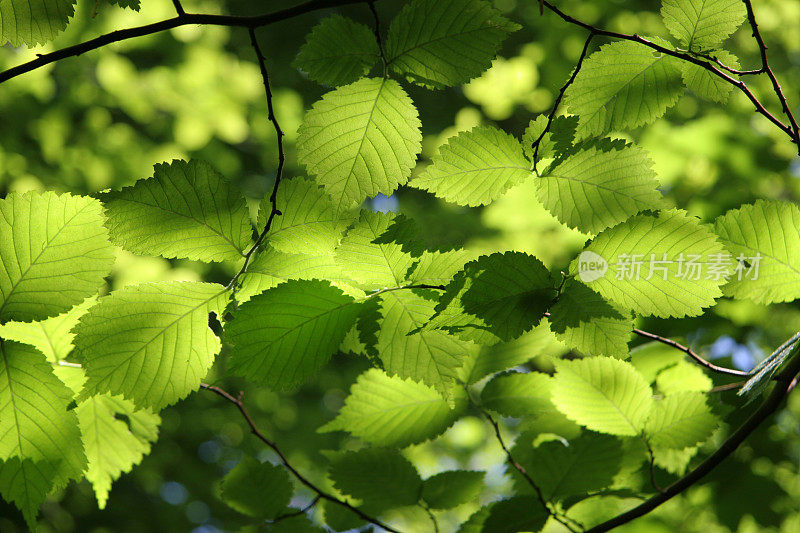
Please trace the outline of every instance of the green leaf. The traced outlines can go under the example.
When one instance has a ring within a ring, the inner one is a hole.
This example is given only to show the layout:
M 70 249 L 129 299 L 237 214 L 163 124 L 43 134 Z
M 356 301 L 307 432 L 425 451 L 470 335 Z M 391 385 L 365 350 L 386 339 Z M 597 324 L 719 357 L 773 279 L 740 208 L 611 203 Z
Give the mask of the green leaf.
M 334 199 L 335 206 L 339 209 L 358 206 L 365 198 L 381 193 L 389 195 L 400 185 L 405 184 L 421 148 L 420 123 L 415 105 L 396 81 L 382 79 L 362 79 L 328 93 L 319 100 L 306 115 L 298 132 L 297 147 L 297 158 Z
M 746 11 L 744 3 L 739 0 L 663 0 L 661 12 L 665 24 L 672 35 L 679 39 L 683 47 L 698 51 L 708 50 L 715 48 L 736 31 L 746 17 Z
M 566 92 L 564 102 L 573 114 L 579 115 L 578 136 L 582 138 L 598 135 L 611 130 L 628 130 L 648 123 L 663 115 L 667 109 L 676 103 L 683 90 L 680 72 L 673 57 L 659 54 L 644 46 L 633 42 L 622 41 L 605 45 L 586 59 L 574 82 Z
M 396 450 L 379 448 L 366 448 L 361 450 L 346 452 L 333 460 L 330 468 L 329 475 L 337 490 L 362 501 L 366 504 L 380 508 L 390 508 L 417 504 L 422 488 L 422 481 L 414 466 Z
M 549 375 L 537 372 L 528 373 L 511 373 L 498 375 L 485 386 L 481 394 L 481 402 L 486 408 L 497 412 L 505 416 L 520 417 L 551 411 L 555 408 L 550 398 L 552 390 L 552 379 Z
M 540 354 L 550 354 L 557 355 L 561 346 L 550 331 L 549 323 L 545 320 L 530 331 L 513 340 L 480 347 L 480 351 L 466 361 L 460 370 L 461 379 L 468 383 L 474 383 L 488 375 L 524 364 Z
M 20 460 L 17 456 L 4 461 L 0 460 L 0 493 L 5 501 L 12 503 L 21 511 L 26 523 L 31 531 L 36 531 L 36 520 L 39 508 L 45 501 L 52 488 L 52 480 L 50 476 L 54 470 L 56 461 L 33 461 L 29 459 Z
M 386 43 L 386 51 L 391 69 L 396 73 L 419 85 L 433 89 L 438 89 L 463 83 L 479 75 L 489 67 L 500 45 L 509 33 L 518 30 L 520 26 L 506 19 L 488 2 L 480 0 L 415 0 L 405 6 L 391 23 Z
M 243 257 L 243 252 L 251 243 L 251 231 L 248 211 L 243 196 L 228 181 L 206 162 L 195 160 L 189 162 L 174 160 L 170 163 L 155 164 L 153 177 L 139 180 L 134 185 L 99 195 L 105 206 L 111 238 L 117 244 L 134 253 L 206 261 L 235 261 Z
M 290 254 L 276 251 L 268 245 L 255 254 L 255 256 L 247 270 L 240 278 L 241 287 L 237 292 L 237 301 L 244 302 L 256 295 L 275 287 L 288 280 L 313 279 L 325 279 L 353 296 L 364 293 L 347 284 L 350 280 L 345 278 L 341 266 L 336 263 L 333 254 L 318 255 Z
M 486 205 L 499 197 L 511 187 L 531 176 L 531 164 L 524 156 L 521 144 L 512 136 L 497 128 L 486 126 L 481 126 L 459 134 L 448 141 L 432 159 L 431 164 L 416 178 L 410 182 L 410 186 L 429 191 L 442 199 L 462 205 L 471 206 Z
M 19 461 L 2 467 L 24 477 L 18 483 L 32 484 L 22 492 L 9 488 L 16 498 L 20 498 L 24 506 L 33 501 L 44 478 L 56 489 L 65 486 L 69 480 L 80 476 L 87 465 L 76 415 L 67 409 L 73 394 L 53 373 L 52 368 L 42 353 L 27 345 L 0 339 L 0 460 L 7 461 L 17 457 Z M 26 515 L 36 512 L 30 508 L 22 508 Z
M 293 488 L 288 474 L 284 468 L 267 463 L 261 463 L 248 456 L 244 456 L 240 462 L 223 478 L 221 485 L 221 499 L 232 508 L 241 513 L 255 518 L 270 519 L 277 517 L 289 504 L 293 492 Z
M 96 298 L 90 298 L 66 312 L 39 322 L 8 322 L 0 326 L 0 337 L 32 345 L 46 356 L 48 361 L 55 362 L 66 358 L 73 347 L 72 341 L 75 335 L 70 331 L 78 322 L 79 318 L 88 311 L 90 307 L 96 303 Z
M 129 8 L 133 10 L 138 12 L 140 9 L 140 0 L 107 0 L 110 4 L 114 5 L 115 4 L 123 8 Z
M 684 354 L 676 349 L 657 341 L 653 341 L 636 347 L 630 351 L 630 361 L 648 383 L 654 383 L 658 375 L 661 371 L 678 363 L 683 361 Z
M 387 292 L 380 295 L 380 330 L 377 337 L 377 352 L 384 368 L 389 374 L 424 382 L 432 386 L 449 400 L 451 395 L 450 391 L 458 378 L 459 369 L 472 352 L 479 348 L 473 343 L 459 339 L 437 330 L 418 331 L 433 316 L 436 302 L 430 299 L 436 296 L 424 297 L 422 292 L 405 290 Z
M 128 472 L 150 452 L 151 444 L 157 439 L 160 417 L 148 409 L 137 410 L 132 403 L 122 398 L 104 394 L 92 396 L 78 405 L 76 410 L 88 460 L 86 479 L 92 484 L 100 509 L 105 508 L 112 482 L 124 472 Z
M 656 380 L 656 385 L 659 391 L 664 394 L 671 394 L 684 391 L 697 391 L 706 392 L 712 389 L 713 383 L 711 379 L 697 365 L 681 360 L 675 364 L 659 372 L 658 376 Z
M 589 288 L 573 279 L 568 279 L 557 301 L 550 309 L 551 328 L 558 339 L 568 346 L 588 355 L 605 355 L 623 358 L 628 352 L 628 345 L 633 329 L 633 320 L 628 312 L 618 309 Z
M 157 410 L 176 402 L 198 388 L 201 380 L 211 366 L 221 346 L 219 340 L 208 326 L 208 313 L 220 315 L 228 301 L 227 290 L 219 284 L 192 282 L 158 282 L 125 287 L 103 298 L 85 314 L 75 328 L 75 357 L 82 361 L 88 380 L 79 397 L 79 401 L 101 392 L 124 396 L 140 407 L 151 407 Z
M 520 436 L 511 451 L 512 455 L 526 470 L 540 489 L 546 501 L 561 500 L 568 497 L 582 495 L 608 487 L 622 468 L 625 451 L 620 439 L 606 435 L 584 432 L 577 437 L 568 441 L 556 440 L 549 440 L 534 446 L 534 436 L 527 433 Z M 526 480 L 513 469 L 509 469 L 514 477 L 514 485 L 519 494 L 531 493 L 532 489 Z
M 710 230 L 681 210 L 670 210 L 637 215 L 618 225 L 603 231 L 590 243 L 570 267 L 570 273 L 578 273 L 578 278 L 603 297 L 619 306 L 645 316 L 670 317 L 696 316 L 703 312 L 703 308 L 711 306 L 722 293 L 720 289 L 730 272 L 729 255 Z
M 363 210 L 357 223 L 345 235 L 335 253 L 335 261 L 347 276 L 356 282 L 361 289 L 370 290 L 401 286 L 415 262 L 415 257 L 403 250 L 403 246 L 384 237 L 400 226 L 405 226 L 409 223 L 404 217 L 388 213 L 374 212 Z M 401 231 L 407 231 L 404 227 Z
M 426 251 L 422 253 L 413 271 L 408 277 L 408 282 L 412 284 L 445 285 L 450 282 L 455 274 L 464 267 L 465 263 L 474 257 L 473 254 L 463 249 L 459 249 L 444 252 L 434 251 Z
M 652 391 L 642 377 L 631 364 L 617 359 L 602 357 L 592 357 L 573 361 L 559 360 L 555 362 L 556 371 L 553 388 L 552 399 L 557 408 L 572 420 L 592 430 L 613 435 L 633 436 L 640 433 L 651 410 L 652 402 Z
M 548 512 L 535 496 L 516 496 L 511 498 L 494 503 L 490 509 L 489 514 L 484 523 L 482 531 L 486 532 L 499 533 L 538 532 L 543 528 L 549 516 Z
M 572 154 L 559 162 L 536 181 L 538 197 L 544 206 L 563 223 L 586 233 L 593 234 L 616 224 L 645 209 L 656 209 L 662 204 L 662 200 L 652 163 L 645 151 L 632 145 L 628 145 L 623 148 L 613 149 L 609 147 L 605 149 L 589 146 Z
M 44 319 L 64 312 L 95 293 L 104 283 L 103 279 L 109 272 L 114 261 L 113 248 L 109 241 L 100 203 L 90 198 L 50 192 L 40 193 L 29 192 L 24 194 L 12 193 L 0 201 L 0 262 L 4 267 L 0 272 L 0 324 L 12 320 L 25 322 Z
M 699 444 L 709 438 L 718 425 L 718 421 L 711 411 L 706 402 L 705 394 L 698 392 L 680 392 L 666 396 L 662 400 L 654 402 L 652 411 L 647 421 L 645 428 L 646 436 L 653 446 L 661 448 L 681 449 Z
M 680 65 L 683 81 L 686 87 L 696 95 L 701 98 L 712 101 L 722 103 L 726 103 L 734 88 L 733 85 L 703 67 L 687 61 L 683 61 Z M 722 63 L 733 69 L 739 69 L 740 65 L 737 57 L 731 53 L 724 50 L 717 50 L 714 54 Z
M 800 297 L 800 207 L 790 202 L 758 200 L 753 204 L 729 211 L 715 220 L 715 230 L 736 264 L 729 284 L 724 287 L 725 294 L 737 298 L 747 298 L 759 303 L 765 304 L 792 301 Z
M 432 388 L 412 380 L 388 375 L 382 371 L 373 368 L 359 376 L 337 417 L 318 431 L 323 432 L 343 430 L 373 445 L 401 447 L 425 441 L 442 433 L 453 424 L 463 411 L 465 404 L 463 395 L 458 397 L 455 408 L 451 409 L 447 401 Z
M 437 312 L 425 329 L 439 328 L 457 334 L 463 339 L 492 344 L 485 341 L 485 332 L 504 340 L 510 340 L 533 328 L 541 319 L 555 297 L 555 289 L 549 272 L 539 260 L 533 256 L 518 252 L 506 252 L 483 256 L 466 264 L 449 285 L 436 308 Z
M 349 210 L 343 211 L 336 208 L 331 199 L 314 181 L 307 178 L 294 178 L 282 182 L 277 194 L 277 207 L 282 214 L 274 218 L 265 241 L 278 251 L 290 253 L 301 253 L 314 255 L 331 254 L 338 245 L 345 230 L 355 219 L 355 213 Z M 258 227 L 263 228 L 271 208 L 269 197 L 265 197 L 261 205 L 258 221 Z
M 234 345 L 229 362 L 229 368 L 233 373 L 275 389 L 285 390 L 295 387 L 319 371 L 336 351 L 350 328 L 354 325 L 362 307 L 350 297 L 328 282 L 316 280 L 292 280 L 258 295 L 241 305 L 233 319 L 226 327 L 227 340 Z
M 478 500 L 482 492 L 485 473 L 476 471 L 445 471 L 425 479 L 422 488 L 422 499 L 433 509 L 449 509 L 465 503 Z
M 554 118 L 548 131 L 541 140 L 538 153 L 539 160 L 556 157 L 565 153 L 573 147 L 575 133 L 578 123 L 578 117 L 573 115 L 562 115 Z M 530 122 L 523 135 L 522 142 L 526 157 L 532 160 L 534 151 L 533 144 L 539 137 L 547 125 L 548 120 L 546 115 L 542 114 Z
M 77 0 L 0 0 L 0 44 L 10 43 L 13 47 L 19 47 L 24 43 L 31 47 L 47 43 L 55 38 L 57 34 L 65 29 L 69 20 L 74 14 L 74 7 Z
M 350 83 L 367 74 L 381 56 L 374 33 L 371 29 L 348 18 L 336 14 L 324 19 L 312 29 L 293 64 L 297 68 L 307 73 L 312 80 L 325 85 L 338 86 Z

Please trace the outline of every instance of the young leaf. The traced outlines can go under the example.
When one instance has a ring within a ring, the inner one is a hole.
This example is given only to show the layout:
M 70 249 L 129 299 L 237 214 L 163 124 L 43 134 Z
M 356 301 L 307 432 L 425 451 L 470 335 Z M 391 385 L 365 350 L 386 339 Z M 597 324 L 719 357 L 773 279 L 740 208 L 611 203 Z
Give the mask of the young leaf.
M 113 247 L 108 240 L 108 232 L 103 225 L 104 219 L 100 203 L 90 198 L 50 192 L 40 193 L 29 192 L 24 194 L 12 193 L 0 201 L 0 263 L 4 268 L 0 270 L 0 324 L 12 320 L 25 322 L 44 319 L 64 312 L 96 292 L 109 272 L 114 261 Z
M 555 289 L 550 274 L 541 262 L 533 256 L 518 252 L 504 252 L 481 257 L 466 264 L 449 285 L 436 308 L 436 313 L 425 329 L 440 328 L 458 334 L 461 338 L 492 344 L 484 338 L 487 334 L 503 340 L 510 340 L 531 329 L 539 322 L 555 297 Z
M 747 298 L 759 303 L 765 304 L 792 301 L 800 297 L 800 208 L 793 203 L 777 201 L 758 200 L 753 204 L 729 211 L 715 221 L 715 232 L 737 263 L 729 283 L 724 288 L 725 293 L 736 298 Z
M 442 395 L 449 399 L 451 395 L 451 390 L 459 375 L 459 369 L 471 352 L 479 349 L 475 344 L 451 336 L 442 331 L 434 330 L 419 331 L 434 313 L 435 301 L 415 292 L 402 290 L 387 292 L 379 296 L 380 300 L 380 329 L 377 339 L 377 351 L 385 369 L 389 374 L 421 381 L 436 388 Z
M 690 391 L 671 394 L 659 401 L 654 402 L 652 411 L 645 426 L 645 433 L 653 446 L 663 448 L 681 449 L 699 444 L 709 438 L 718 425 L 718 421 L 709 408 L 703 393 Z
M 297 68 L 307 73 L 312 80 L 325 85 L 336 86 L 348 84 L 367 74 L 381 56 L 374 33 L 371 29 L 348 18 L 336 14 L 324 19 L 312 29 L 293 64 Z
M 485 386 L 481 394 L 481 402 L 486 408 L 497 412 L 505 416 L 516 417 L 523 417 L 553 410 L 554 406 L 550 398 L 552 390 L 552 379 L 549 375 L 538 372 L 512 373 L 498 375 Z
M 472 471 L 445 471 L 425 479 L 422 486 L 422 499 L 433 509 L 449 509 L 479 499 L 483 489 L 484 472 Z
M 390 508 L 417 504 L 422 488 L 422 481 L 414 466 L 396 450 L 380 448 L 366 448 L 361 450 L 346 452 L 332 461 L 329 473 L 331 479 L 338 490 L 362 501 L 368 505 L 380 508 Z
M 3 466 L 23 477 L 16 482 L 23 484 L 29 482 L 38 487 L 43 477 L 55 488 L 64 487 L 69 480 L 80 476 L 87 465 L 76 415 L 67 409 L 73 394 L 53 373 L 52 368 L 42 353 L 27 345 L 0 339 L 0 461 L 9 461 L 16 458 L 20 461 Z M 38 491 L 25 495 L 8 488 L 23 500 L 34 498 Z M 23 509 L 26 513 L 34 509 Z
M 19 47 L 24 43 L 31 48 L 37 45 L 44 44 L 54 39 L 56 35 L 65 29 L 69 20 L 74 14 L 74 7 L 77 0 L 1 0 L 0 5 L 0 44 L 10 43 L 14 47 Z
M 605 149 L 589 146 L 572 154 L 559 162 L 536 181 L 538 188 L 537 193 L 542 204 L 562 222 L 585 233 L 594 234 L 608 227 L 612 226 L 645 209 L 657 209 L 661 204 L 662 200 L 652 163 L 645 151 L 632 145 L 614 149 L 609 146 Z
M 701 98 L 720 103 L 726 103 L 734 88 L 734 86 L 701 66 L 688 62 L 682 62 L 680 67 L 684 84 L 691 91 Z M 717 58 L 729 67 L 735 69 L 741 68 L 737 57 L 731 53 L 724 50 L 718 50 L 713 53 Z
M 248 456 L 244 456 L 240 462 L 223 478 L 221 485 L 221 499 L 232 508 L 241 513 L 255 518 L 266 519 L 273 519 L 288 506 L 293 492 L 293 488 L 288 474 L 284 468 L 267 463 L 261 463 Z
M 113 241 L 128 250 L 138 254 L 159 255 L 169 258 L 184 258 L 203 261 L 235 261 L 241 258 L 245 249 L 252 242 L 249 215 L 243 196 L 221 175 L 206 162 L 195 160 L 189 162 L 174 160 L 170 163 L 155 164 L 153 177 L 137 181 L 134 185 L 99 195 L 108 216 L 107 224 Z
M 744 20 L 746 13 L 745 4 L 739 0 L 663 0 L 661 12 L 665 24 L 672 35 L 679 39 L 683 47 L 697 51 L 702 51 L 716 48 L 735 31 Z
M 78 405 L 76 411 L 86 449 L 88 464 L 86 479 L 92 484 L 100 509 L 104 509 L 112 483 L 124 472 L 128 472 L 150 452 L 151 444 L 157 439 L 160 417 L 148 409 L 137 410 L 133 404 L 121 397 L 104 394 L 92 396 Z
M 273 219 L 266 241 L 275 249 L 282 252 L 319 255 L 332 253 L 340 241 L 345 230 L 355 219 L 355 214 L 351 211 L 342 211 L 336 208 L 331 199 L 314 181 L 307 178 L 294 178 L 282 182 L 278 192 L 277 205 L 282 214 Z M 270 200 L 266 196 L 261 204 L 257 226 L 263 228 L 270 209 Z
M 652 391 L 642 377 L 631 364 L 617 359 L 602 357 L 593 357 L 584 359 L 571 361 L 559 360 L 555 362 L 556 370 L 553 388 L 552 399 L 557 408 L 572 420 L 592 430 L 613 435 L 634 436 L 641 432 L 651 410 L 652 402 Z
M 575 273 L 589 287 L 611 302 L 642 315 L 665 317 L 695 316 L 701 314 L 704 308 L 713 305 L 716 298 L 722 295 L 720 288 L 731 271 L 730 256 L 709 229 L 680 210 L 672 209 L 652 214 L 640 214 L 600 233 L 571 265 L 570 272 Z
M 629 312 L 618 309 L 589 288 L 573 279 L 568 279 L 557 301 L 550 309 L 551 329 L 558 339 L 568 346 L 588 355 L 605 355 L 623 358 L 628 352 L 628 345 L 633 329 L 633 320 Z
M 584 138 L 601 134 L 611 130 L 621 130 L 635 128 L 650 122 L 663 115 L 667 109 L 676 103 L 682 91 L 681 75 L 674 58 L 656 53 L 650 49 L 637 43 L 622 41 L 605 45 L 586 59 L 574 82 L 566 92 L 564 102 L 572 113 L 579 115 L 578 136 Z
M 74 330 L 76 334 L 74 356 L 83 363 L 88 380 L 77 400 L 81 401 L 95 394 L 105 392 L 126 397 L 140 407 L 151 407 L 158 410 L 183 398 L 196 389 L 210 367 L 221 347 L 220 342 L 208 326 L 208 313 L 220 314 L 228 301 L 227 290 L 219 284 L 192 282 L 158 282 L 126 287 L 115 291 L 103 298 L 84 315 Z
M 386 43 L 386 51 L 392 70 L 419 85 L 433 89 L 438 89 L 463 83 L 477 76 L 489 67 L 500 45 L 509 33 L 518 30 L 520 26 L 506 19 L 488 2 L 481 0 L 415 0 L 405 6 L 391 23 Z
M 447 401 L 432 388 L 412 380 L 389 376 L 379 369 L 370 369 L 358 378 L 337 417 L 318 431 L 323 432 L 343 430 L 373 445 L 401 447 L 425 441 L 442 433 L 459 417 L 465 406 L 463 395 L 458 397 L 455 408 L 451 409 Z
M 520 143 L 512 136 L 494 127 L 482 126 L 459 134 L 439 149 L 439 153 L 432 158 L 431 164 L 416 178 L 410 182 L 410 186 L 429 191 L 442 199 L 462 205 L 471 206 L 485 205 L 501 196 L 507 189 L 531 176 L 531 164 L 525 157 Z
M 656 381 L 657 388 L 660 393 L 668 395 L 685 391 L 693 391 L 708 392 L 713 386 L 713 382 L 704 372 L 700 367 L 684 360 L 681 360 L 675 364 L 659 372 Z
M 519 437 L 511 451 L 512 455 L 526 470 L 541 490 L 546 500 L 559 500 L 573 496 L 584 495 L 590 492 L 605 488 L 612 484 L 616 475 L 620 472 L 623 462 L 625 451 L 619 438 L 588 432 L 582 432 L 579 436 L 568 441 L 550 440 L 534 446 L 534 436 L 527 432 Z M 514 470 L 510 470 L 514 478 L 515 487 L 518 493 L 531 493 L 531 486 Z
M 630 351 L 630 362 L 644 378 L 646 382 L 650 384 L 655 382 L 660 372 L 665 369 L 682 362 L 684 358 L 684 354 L 672 347 L 656 341 L 654 341 L 636 347 Z
M 70 331 L 78 322 L 80 317 L 87 312 L 90 307 L 96 303 L 96 298 L 90 298 L 66 312 L 39 322 L 8 322 L 0 326 L 0 337 L 32 345 L 38 350 L 45 354 L 49 362 L 55 362 L 66 358 L 73 347 L 72 341 L 75 335 Z
M 357 223 L 345 235 L 335 253 L 335 261 L 342 269 L 346 276 L 357 282 L 359 288 L 366 290 L 374 290 L 386 287 L 396 287 L 402 285 L 415 261 L 414 257 L 405 251 L 403 245 L 384 237 L 395 231 L 408 232 L 409 219 L 389 213 L 382 213 L 363 210 Z
M 230 370 L 236 374 L 276 389 L 291 389 L 315 374 L 335 353 L 348 331 L 355 323 L 361 310 L 360 304 L 329 283 L 317 280 L 292 280 L 258 295 L 242 305 L 226 328 L 227 338 L 234 346 L 229 363 Z
M 362 79 L 328 93 L 319 100 L 306 115 L 298 132 L 297 147 L 297 158 L 333 198 L 337 209 L 356 207 L 366 198 L 382 193 L 387 195 L 406 182 L 421 148 L 420 123 L 415 105 L 396 81 L 382 78 L 378 79 Z

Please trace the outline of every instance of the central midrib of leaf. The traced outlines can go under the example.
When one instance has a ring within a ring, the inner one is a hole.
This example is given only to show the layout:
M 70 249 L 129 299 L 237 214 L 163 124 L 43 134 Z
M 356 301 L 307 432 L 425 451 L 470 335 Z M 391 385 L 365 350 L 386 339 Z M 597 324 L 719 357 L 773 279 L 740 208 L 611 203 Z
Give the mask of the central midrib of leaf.
M 416 49 L 444 40 L 468 35 L 472 33 L 479 32 L 488 29 L 499 29 L 499 27 L 491 24 L 488 25 L 455 33 L 449 34 L 422 42 L 404 50 L 387 61 L 387 67 L 392 64 L 395 60 Z
M 350 182 L 354 177 L 354 169 L 363 148 L 363 146 L 371 126 L 373 119 L 375 109 L 376 109 L 386 82 L 384 77 L 381 81 L 380 87 L 372 104 L 364 131 L 359 142 L 358 149 L 352 163 L 345 182 L 345 191 L 349 186 Z M 341 212 L 343 200 L 345 196 L 343 194 L 336 209 Z
M 589 381 L 588 381 L 582 376 L 576 373 L 575 375 L 580 379 L 585 382 L 588 386 L 595 390 L 608 401 L 608 402 L 620 415 L 629 425 L 632 430 L 634 435 L 638 432 L 636 428 L 626 414 L 622 412 L 613 400 L 601 389 Z

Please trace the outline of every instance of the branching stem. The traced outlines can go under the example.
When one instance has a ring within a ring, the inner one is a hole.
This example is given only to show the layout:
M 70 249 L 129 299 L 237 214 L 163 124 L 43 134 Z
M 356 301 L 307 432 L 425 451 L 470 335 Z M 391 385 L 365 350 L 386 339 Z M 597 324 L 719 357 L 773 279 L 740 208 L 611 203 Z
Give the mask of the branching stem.
M 243 403 L 241 397 L 235 397 L 219 387 L 212 385 L 201 383 L 200 387 L 216 394 L 234 405 L 245 420 L 250 428 L 251 433 L 259 439 L 275 453 L 285 468 L 300 482 L 315 493 L 318 497 L 346 508 L 364 520 L 382 528 L 391 533 L 401 533 L 395 529 L 375 518 L 368 515 L 358 508 L 343 500 L 336 497 L 320 488 L 292 466 L 277 444 L 263 434 L 250 416 Z

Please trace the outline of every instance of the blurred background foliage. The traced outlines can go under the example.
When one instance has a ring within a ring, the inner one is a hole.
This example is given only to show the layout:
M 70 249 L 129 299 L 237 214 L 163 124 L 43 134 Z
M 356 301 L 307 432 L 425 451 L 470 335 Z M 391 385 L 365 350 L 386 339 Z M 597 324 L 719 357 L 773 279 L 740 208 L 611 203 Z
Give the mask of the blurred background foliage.
M 241 187 L 255 204 L 271 188 L 277 162 L 276 135 L 268 122 L 261 80 L 245 31 L 238 29 L 189 26 L 113 45 L 36 70 L 0 85 L 0 192 L 50 189 L 86 193 L 127 185 L 152 174 L 152 164 L 177 158 L 204 158 Z M 43 507 L 41 532 L 235 531 L 255 525 L 219 501 L 216 482 L 246 453 L 268 460 L 275 459 L 252 437 L 232 406 L 209 393 L 200 392 L 163 412 L 160 437 L 150 457 L 114 485 L 107 508 L 100 512 L 88 483 L 73 484 Z M 665 118 L 647 127 L 617 135 L 636 141 L 650 152 L 668 202 L 707 222 L 730 208 L 761 198 L 800 200 L 800 162 L 792 146 L 737 92 L 724 107 L 686 94 Z M 579 55 L 586 35 L 548 13 L 540 17 L 536 1 L 495 0 L 495 6 L 524 27 L 510 38 L 488 72 L 459 89 L 433 92 L 406 87 L 420 110 L 425 140 L 420 169 L 446 138 L 481 123 L 494 123 L 519 137 L 531 119 L 548 110 Z M 783 412 L 764 426 L 702 484 L 623 530 L 649 532 L 800 531 L 800 395 L 794 394 Z M 433 246 L 463 247 L 482 253 L 511 249 L 534 253 L 555 271 L 565 267 L 587 237 L 562 226 L 539 205 L 529 185 L 523 184 L 489 207 L 472 209 L 446 204 L 421 191 L 404 189 L 389 198 L 379 196 L 366 207 L 404 212 L 416 220 Z M 325 452 L 359 445 L 340 434 L 316 434 L 316 429 L 335 415 L 356 375 L 367 367 L 366 361 L 341 354 L 311 382 L 294 394 L 281 394 L 216 377 L 225 363 L 224 351 L 207 380 L 234 392 L 244 388 L 244 400 L 258 423 L 275 440 L 299 469 L 325 485 Z M 798 305 L 759 306 L 745 302 L 724 301 L 703 317 L 679 320 L 646 319 L 641 328 L 683 340 L 710 358 L 747 369 L 800 327 Z M 278 119 L 286 133 L 287 177 L 304 174 L 294 155 L 296 131 L 305 110 L 326 91 L 290 65 L 310 28 L 329 12 L 321 11 L 262 29 L 257 33 L 268 59 Z M 473 411 L 438 439 L 405 450 L 424 476 L 456 467 L 488 471 L 483 503 L 510 492 L 511 484 L 490 427 Z M 139 13 L 91 0 L 79 0 L 75 18 L 54 43 L 35 49 L 0 47 L 0 68 L 8 68 L 50 51 L 123 27 L 138 25 L 173 16 L 173 5 L 165 0 L 143 0 Z M 754 4 L 775 72 L 796 106 L 800 88 L 800 1 L 760 0 Z M 622 32 L 667 37 L 655 2 L 612 0 L 562 0 L 558 7 L 586 22 Z M 138 256 L 120 251 L 108 290 L 143 281 L 173 279 L 227 281 L 232 274 L 219 266 Z M 490 369 L 497 358 L 543 367 L 565 351 L 545 329 L 483 353 L 478 364 Z M 185 0 L 189 12 L 253 14 L 290 5 L 286 2 Z M 583 501 L 574 512 L 594 522 L 632 504 L 620 498 L 604 497 Z M 746 24 L 727 43 L 746 69 L 759 66 L 758 50 Z M 23 520 L 14 508 L 0 501 L 0 532 L 23 531 Z M 441 515 L 446 532 L 478 508 L 478 500 Z M 747 80 L 772 110 L 779 110 L 766 77 Z M 718 392 L 720 402 L 731 406 L 730 424 L 743 420 L 747 412 L 730 392 Z M 425 531 L 431 526 L 424 515 L 410 513 L 398 518 L 408 531 Z M 370 25 L 367 6 L 357 5 L 335 11 Z M 382 0 L 376 6 L 386 22 L 401 8 L 402 1 Z M 313 529 L 310 521 L 281 524 L 288 532 Z M 292 505 L 303 506 L 312 496 L 301 490 Z M 319 504 L 310 515 L 337 512 Z M 514 437 L 515 420 L 505 420 L 507 432 Z M 669 483 L 670 473 L 659 470 L 658 475 Z

